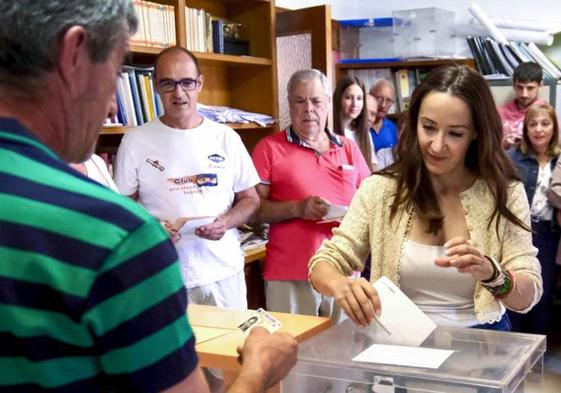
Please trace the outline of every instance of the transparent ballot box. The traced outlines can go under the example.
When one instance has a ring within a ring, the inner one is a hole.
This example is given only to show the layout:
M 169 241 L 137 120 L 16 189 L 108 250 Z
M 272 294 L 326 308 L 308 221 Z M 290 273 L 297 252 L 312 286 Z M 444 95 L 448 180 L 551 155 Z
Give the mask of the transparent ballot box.
M 393 42 L 394 46 L 395 56 L 403 58 L 432 57 L 446 57 L 454 54 L 455 50 L 454 33 L 455 35 L 454 12 L 434 7 L 428 8 L 393 11 L 392 15 L 394 20 L 393 28 L 394 38 Z
M 454 393 L 522 393 L 531 388 L 535 391 L 541 391 L 543 372 L 543 357 L 546 347 L 545 336 L 474 329 L 437 327 L 420 347 L 454 351 L 438 368 L 425 368 L 361 362 L 354 362 L 353 358 L 374 344 L 384 344 L 372 341 L 372 330 L 355 326 L 349 319 L 303 342 L 300 346 L 297 364 L 281 385 L 281 391 L 287 393 L 424 393 L 431 392 Z
M 360 62 L 360 60 L 379 60 L 392 61 L 399 60 L 394 57 L 393 36 L 393 18 L 373 18 L 367 19 L 339 20 L 339 35 L 340 57 L 342 63 L 351 63 Z

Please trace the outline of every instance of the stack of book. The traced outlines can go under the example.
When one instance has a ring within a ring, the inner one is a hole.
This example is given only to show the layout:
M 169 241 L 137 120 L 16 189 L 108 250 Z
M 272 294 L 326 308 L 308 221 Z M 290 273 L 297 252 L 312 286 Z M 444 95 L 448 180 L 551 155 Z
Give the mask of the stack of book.
M 191 51 L 200 52 L 213 52 L 212 22 L 213 18 L 211 14 L 202 9 L 197 9 L 185 7 L 185 16 L 186 48 Z
M 134 6 L 138 16 L 138 28 L 136 34 L 131 38 L 130 43 L 134 45 L 139 45 L 157 47 L 163 47 L 174 46 L 176 43 L 176 33 L 175 24 L 174 7 L 170 5 L 164 5 L 142 0 L 134 0 Z
M 536 62 L 542 67 L 545 80 L 556 80 L 561 78 L 561 70 L 547 58 L 543 52 L 532 42 L 528 43 L 518 42 L 513 41 L 507 44 L 502 44 L 490 37 L 472 36 L 468 36 L 467 41 L 479 72 L 483 75 L 491 76 L 502 75 L 506 77 L 512 77 L 514 71 L 520 62 Z
M 118 82 L 116 98 L 117 98 L 118 111 L 117 116 L 105 124 L 112 126 L 118 125 L 129 126 L 137 126 L 160 116 L 163 112 L 161 103 L 154 89 L 153 76 L 153 69 L 124 66 L 120 75 Z

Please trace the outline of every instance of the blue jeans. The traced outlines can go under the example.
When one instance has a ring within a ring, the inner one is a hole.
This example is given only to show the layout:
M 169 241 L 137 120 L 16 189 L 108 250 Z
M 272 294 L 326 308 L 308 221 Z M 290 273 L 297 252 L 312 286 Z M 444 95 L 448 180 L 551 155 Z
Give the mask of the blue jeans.
M 483 329 L 499 331 L 506 331 L 508 332 L 512 330 L 511 325 L 508 314 L 505 312 L 500 320 L 496 322 L 492 323 L 480 324 L 472 326 L 470 328 Z

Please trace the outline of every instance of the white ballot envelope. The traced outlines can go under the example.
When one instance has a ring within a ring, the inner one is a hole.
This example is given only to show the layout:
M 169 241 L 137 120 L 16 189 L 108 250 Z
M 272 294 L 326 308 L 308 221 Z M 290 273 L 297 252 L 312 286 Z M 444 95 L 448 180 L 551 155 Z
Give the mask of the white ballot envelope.
M 325 223 L 335 221 L 341 221 L 348 210 L 348 206 L 344 205 L 330 205 L 327 212 L 318 223 Z
M 376 343 L 383 344 L 414 346 L 419 346 L 432 332 L 436 328 L 436 324 L 421 311 L 397 286 L 386 277 L 382 276 L 373 285 L 377 292 L 381 303 L 381 315 L 368 327 L 369 335 L 371 335 Z
M 173 227 L 175 229 L 183 236 L 190 235 L 194 235 L 195 230 L 199 227 L 213 222 L 216 217 L 214 216 L 197 216 L 195 217 L 180 217 L 174 222 Z

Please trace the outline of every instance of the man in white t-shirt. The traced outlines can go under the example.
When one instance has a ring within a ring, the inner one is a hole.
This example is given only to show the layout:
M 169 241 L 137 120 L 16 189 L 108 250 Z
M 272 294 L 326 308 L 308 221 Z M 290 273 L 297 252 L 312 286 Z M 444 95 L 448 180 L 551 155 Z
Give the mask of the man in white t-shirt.
M 197 111 L 197 103 L 204 81 L 196 58 L 184 48 L 174 47 L 162 51 L 156 60 L 154 73 L 155 85 L 163 103 L 165 115 L 127 132 L 120 145 L 115 166 L 115 181 L 121 193 L 137 200 L 168 229 L 178 251 L 184 281 L 188 290 L 189 302 L 233 308 L 247 308 L 243 253 L 240 248 L 238 226 L 246 222 L 259 207 L 259 198 L 254 187 L 259 181 L 254 165 L 238 134 L 229 127 L 202 117 Z

